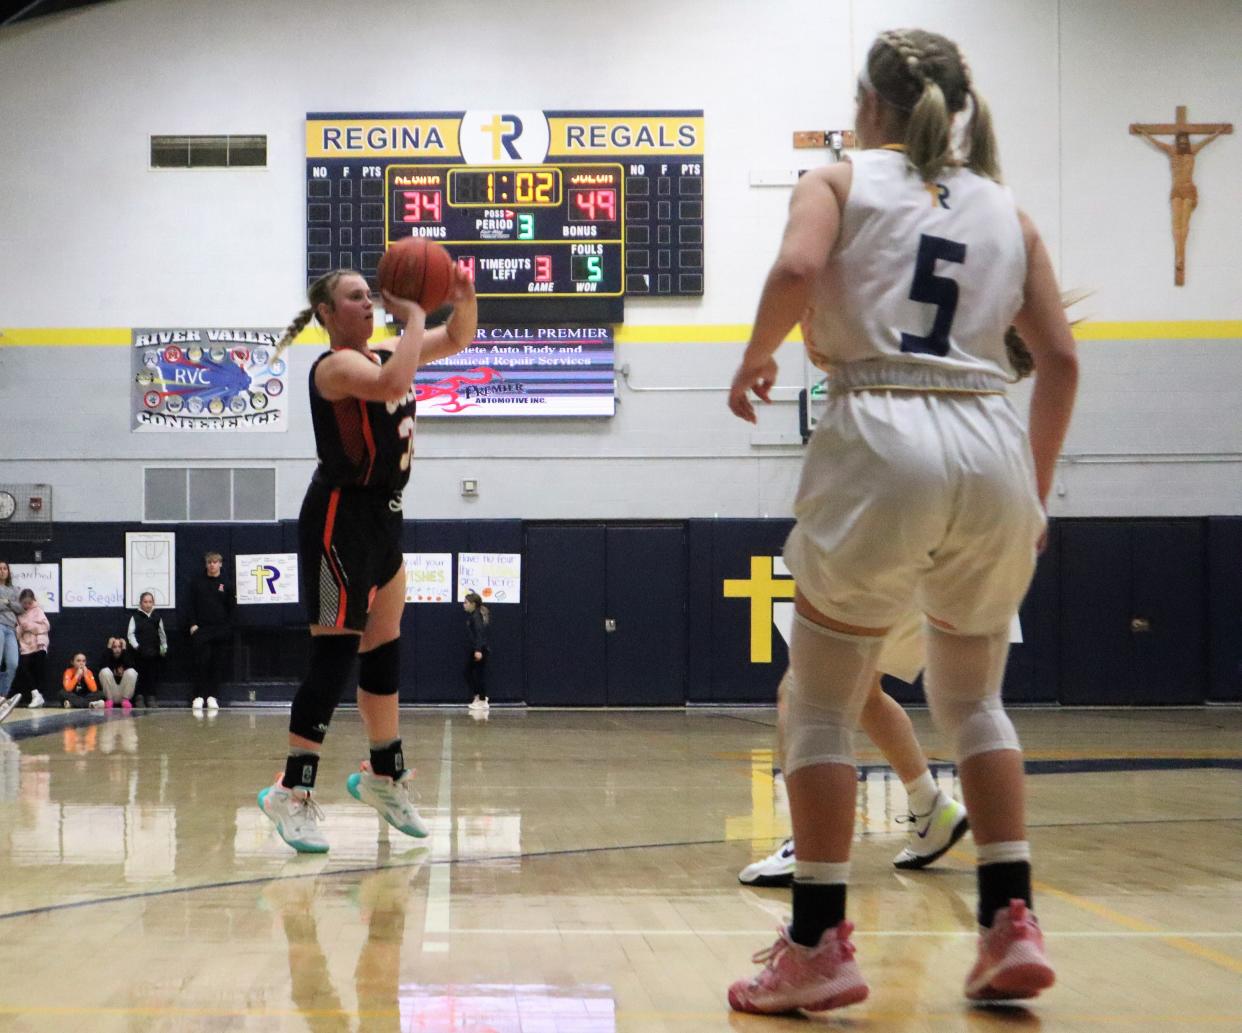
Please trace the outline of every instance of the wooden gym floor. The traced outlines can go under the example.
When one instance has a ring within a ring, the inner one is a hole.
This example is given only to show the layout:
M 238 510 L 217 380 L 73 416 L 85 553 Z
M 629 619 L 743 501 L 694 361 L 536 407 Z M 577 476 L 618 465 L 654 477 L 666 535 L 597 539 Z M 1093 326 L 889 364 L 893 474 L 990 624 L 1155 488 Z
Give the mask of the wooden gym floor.
M 360 758 L 363 736 L 355 711 L 338 713 L 319 774 L 331 854 L 299 858 L 277 839 L 254 799 L 282 762 L 287 712 L 226 711 L 210 718 L 167 709 L 136 716 L 18 710 L 0 731 L 0 1031 L 370 1031 L 564 1033 L 808 1030 L 805 1019 L 731 1016 L 723 997 L 728 981 L 751 972 L 750 953 L 767 946 L 789 899 L 785 890 L 749 890 L 735 882 L 738 869 L 773 849 L 788 828 L 770 777 L 772 711 L 536 712 L 495 710 L 485 722 L 460 709 L 403 713 L 406 752 L 433 835 L 422 845 L 381 827 L 372 811 L 348 798 L 342 782 Z M 1036 904 L 1059 975 L 1058 986 L 1026 1008 L 969 1008 L 960 987 L 973 955 L 973 848 L 969 837 L 931 871 L 901 875 L 888 864 L 902 844 L 904 792 L 873 751 L 866 752 L 850 911 L 872 999 L 827 1020 L 829 1028 L 857 1031 L 1242 1031 L 1242 709 L 1017 712 L 1013 715 L 1028 751 L 1031 837 L 1036 857 Z M 934 758 L 941 744 L 920 710 L 915 724 Z M 951 786 L 952 768 L 935 765 L 936 776 Z

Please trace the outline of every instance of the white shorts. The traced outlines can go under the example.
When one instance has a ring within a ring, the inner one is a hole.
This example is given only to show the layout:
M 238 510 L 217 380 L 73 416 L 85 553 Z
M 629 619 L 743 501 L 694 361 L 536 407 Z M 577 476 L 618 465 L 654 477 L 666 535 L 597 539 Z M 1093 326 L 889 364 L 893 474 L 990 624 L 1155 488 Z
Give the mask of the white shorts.
M 809 444 L 795 507 L 796 524 L 785 546 L 785 560 L 802 593 L 815 608 L 839 622 L 870 628 L 892 627 L 914 609 L 962 634 L 990 634 L 1007 628 L 1030 584 L 1045 517 L 1037 495 L 1026 431 L 1005 396 L 950 393 L 861 391 L 833 394 Z
M 925 619 L 922 613 L 915 611 L 905 616 L 894 625 L 885 638 L 876 666 L 880 673 L 894 676 L 904 682 L 913 683 L 925 665 L 925 646 L 924 635 Z

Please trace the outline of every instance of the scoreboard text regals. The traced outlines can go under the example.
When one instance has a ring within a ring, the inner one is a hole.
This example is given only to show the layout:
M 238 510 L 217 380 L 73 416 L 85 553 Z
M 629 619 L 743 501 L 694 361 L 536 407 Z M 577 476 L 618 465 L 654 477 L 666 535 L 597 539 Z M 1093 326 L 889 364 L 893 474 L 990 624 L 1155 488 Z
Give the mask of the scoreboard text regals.
M 375 287 L 376 267 L 385 247 L 403 236 L 418 235 L 443 244 L 474 276 L 484 321 L 622 319 L 624 295 L 698 296 L 703 292 L 702 112 L 470 112 L 391 114 L 310 114 L 307 119 L 307 281 L 337 266 L 359 269 Z

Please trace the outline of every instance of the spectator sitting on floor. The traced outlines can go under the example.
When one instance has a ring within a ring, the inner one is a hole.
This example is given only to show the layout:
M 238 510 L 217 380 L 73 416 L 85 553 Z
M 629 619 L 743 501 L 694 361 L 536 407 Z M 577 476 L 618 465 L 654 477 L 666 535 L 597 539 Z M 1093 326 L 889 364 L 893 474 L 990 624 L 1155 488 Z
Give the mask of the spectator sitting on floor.
M 132 701 L 138 682 L 138 672 L 130 655 L 125 639 L 118 636 L 108 638 L 107 646 L 97 662 L 99 682 L 104 694 L 106 708 L 111 709 L 113 705 L 119 702 L 127 713 L 132 709 Z
M 86 654 L 79 652 L 73 656 L 72 666 L 65 670 L 62 679 L 61 703 L 65 709 L 77 708 L 104 709 L 105 700 L 97 685 L 93 672 L 86 667 Z

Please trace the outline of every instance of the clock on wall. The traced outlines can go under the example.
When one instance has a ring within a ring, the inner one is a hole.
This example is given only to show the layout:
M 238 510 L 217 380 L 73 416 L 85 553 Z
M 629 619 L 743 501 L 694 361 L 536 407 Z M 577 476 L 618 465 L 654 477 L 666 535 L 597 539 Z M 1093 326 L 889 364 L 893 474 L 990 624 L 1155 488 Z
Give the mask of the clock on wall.
M 9 492 L 0 490 L 0 521 L 8 520 L 13 517 L 16 510 L 16 498 Z

